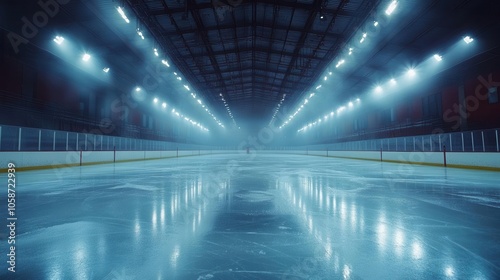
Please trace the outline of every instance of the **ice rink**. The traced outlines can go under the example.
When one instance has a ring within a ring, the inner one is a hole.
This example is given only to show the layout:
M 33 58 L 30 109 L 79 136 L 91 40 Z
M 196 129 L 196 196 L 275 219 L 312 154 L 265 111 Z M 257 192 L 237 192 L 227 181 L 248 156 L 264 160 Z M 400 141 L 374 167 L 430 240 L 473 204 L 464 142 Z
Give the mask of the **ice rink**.
M 77 167 L 54 170 L 17 172 L 17 200 L 16 273 L 7 272 L 7 229 L 3 225 L 0 235 L 2 257 L 0 279 L 191 279 L 195 280 L 226 279 L 500 279 L 500 173 L 309 156 L 259 153 L 254 155 L 240 154 L 213 155 Z M 5 188 L 0 195 L 4 224 L 7 224 L 7 175 L 1 174 L 0 179 Z

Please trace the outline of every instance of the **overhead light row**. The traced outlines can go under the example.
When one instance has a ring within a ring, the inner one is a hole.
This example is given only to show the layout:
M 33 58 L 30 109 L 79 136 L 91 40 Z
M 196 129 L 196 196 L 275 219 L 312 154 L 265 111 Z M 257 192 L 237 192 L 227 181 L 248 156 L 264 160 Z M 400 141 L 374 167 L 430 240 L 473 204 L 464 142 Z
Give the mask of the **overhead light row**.
M 118 7 L 116 8 L 118 12 L 125 21 L 126 23 L 130 23 L 130 21 L 126 15 L 123 9 L 121 8 L 123 7 Z
M 310 93 L 308 97 L 304 99 L 303 103 L 302 103 L 296 111 L 288 117 L 288 119 L 278 128 L 281 129 L 282 129 L 290 123 L 296 116 L 299 112 L 303 110 L 305 106 L 309 103 L 309 100 L 313 98 L 316 94 L 316 93 L 312 92 L 314 93 Z M 321 85 L 320 85 L 316 87 L 318 88 L 317 89 L 321 88 Z
M 194 125 L 195 125 L 204 131 L 209 131 L 209 130 L 199 123 L 194 121 L 183 115 L 182 114 L 182 117 L 186 119 Z M 52 40 L 58 45 L 62 45 L 65 41 L 64 37 L 58 35 Z M 91 55 L 87 53 L 83 53 L 81 57 L 81 58 L 83 62 L 87 63 L 91 60 L 92 56 Z M 156 96 L 153 100 L 153 104 L 157 104 L 161 103 L 162 109 L 166 109 L 168 105 L 166 102 L 160 102 L 158 98 Z M 111 69 L 108 67 L 104 67 L 102 72 L 108 73 Z M 138 93 L 142 91 L 142 87 L 137 87 L 133 90 Z M 170 67 L 167 61 L 162 59 L 162 63 L 166 65 L 168 67 Z M 188 89 L 190 88 L 186 86 L 184 86 Z M 157 52 L 156 48 L 154 52 Z M 179 112 L 179 116 L 181 116 L 180 113 Z M 217 118 L 216 121 L 218 121 Z
M 223 101 L 225 107 L 230 117 L 231 118 L 234 125 L 236 127 L 239 129 L 241 128 L 237 125 L 237 124 L 231 111 L 229 106 L 224 97 L 222 93 L 220 93 L 219 96 L 220 96 L 222 101 Z
M 58 46 L 62 46 L 65 41 L 66 41 L 64 37 L 59 35 L 58 35 L 54 37 L 53 42 L 55 42 Z M 92 57 L 89 53 L 85 52 L 81 54 L 81 60 L 86 63 L 90 61 Z M 110 68 L 108 67 L 104 67 L 102 70 L 103 72 L 108 73 L 110 70 Z
M 358 97 L 355 101 L 351 101 L 347 104 L 343 106 L 338 107 L 337 109 L 330 112 L 326 114 L 321 118 L 319 118 L 315 121 L 309 123 L 301 128 L 301 129 L 297 130 L 297 132 L 304 132 L 313 127 L 326 122 L 335 117 L 333 116 L 338 116 L 342 114 L 345 110 L 350 109 L 351 109 L 356 105 L 360 105 L 361 101 Z
M 300 106 L 291 117 L 292 118 L 289 117 L 279 128 L 283 128 L 289 124 L 298 113 L 299 112 L 303 109 L 304 105 L 308 103 L 308 102 L 311 97 L 305 99 L 305 103 L 300 105 Z M 386 15 L 389 16 L 394 12 L 397 7 L 399 3 L 399 1 L 394 0 L 396 1 L 392 1 L 386 9 L 385 12 Z M 337 61 L 335 68 L 339 68 L 345 64 L 347 62 L 345 58 L 342 58 Z M 361 44 L 365 42 L 365 41 L 368 37 L 368 33 L 367 32 L 363 32 L 360 39 L 359 43 Z M 348 56 L 352 56 L 355 50 L 354 47 L 349 47 L 348 50 Z M 329 70 L 328 74 L 323 77 L 323 81 L 328 81 L 329 76 L 331 76 L 334 74 L 330 71 Z M 374 20 L 373 24 L 376 28 L 377 27 L 379 26 L 379 22 Z M 322 86 L 321 83 L 320 85 L 315 88 L 319 89 Z M 274 115 L 273 118 L 274 120 Z
M 209 130 L 202 125 L 198 122 L 193 120 L 186 116 L 182 114 L 174 108 L 171 111 L 171 113 L 178 117 L 179 117 L 184 120 L 199 128 L 200 130 L 208 132 Z M 167 109 L 168 105 L 166 102 L 162 101 L 160 101 L 160 99 L 156 97 L 154 97 L 153 100 L 153 104 L 156 105 L 160 105 L 161 103 L 161 107 L 165 112 L 169 111 Z M 141 91 L 141 88 L 137 86 L 136 91 Z
M 205 104 L 203 104 L 201 100 L 197 99 L 198 102 L 201 106 L 214 120 L 219 126 L 224 127 L 224 126 L 221 121 L 216 118 L 213 113 L 210 112 L 210 111 Z M 189 92 L 191 92 L 192 96 L 196 94 L 190 91 L 193 91 L 192 90 L 188 85 L 183 82 L 183 79 L 180 74 L 174 71 L 172 71 L 173 75 L 174 75 L 176 80 L 183 83 L 183 87 Z M 128 23 L 130 22 L 130 21 L 127 16 L 123 7 L 117 7 L 117 10 L 121 17 Z M 142 29 L 138 27 L 136 30 L 137 35 L 143 40 L 147 39 L 146 38 L 144 33 Z M 155 47 L 153 47 L 153 53 L 155 57 L 161 57 L 160 52 L 158 48 L 155 46 L 158 44 L 154 44 Z M 171 67 L 170 64 L 167 59 L 163 58 L 162 57 L 161 62 L 162 64 L 169 68 Z
M 270 122 L 269 121 L 269 125 L 271 125 L 276 117 L 277 114 L 281 108 L 282 105 L 285 100 L 286 96 L 286 94 L 283 94 L 282 98 L 277 106 L 273 115 Z
M 203 102 L 200 98 L 198 98 L 196 94 L 193 92 L 191 92 L 191 95 L 194 100 L 203 108 L 220 127 L 225 128 L 225 127 L 220 120 L 218 120 L 215 116 Z M 186 86 L 184 86 L 187 88 L 190 88 Z
M 296 132 L 304 132 L 311 128 L 311 127 L 316 126 L 323 122 L 327 121 L 327 120 L 332 118 L 334 115 L 338 115 L 344 111 L 348 108 L 352 108 L 354 105 L 358 104 L 362 101 L 358 98 L 354 102 L 350 102 L 344 106 L 340 106 L 336 111 L 332 111 L 328 114 L 314 122 L 311 122 L 301 128 Z M 417 70 L 414 68 L 409 68 L 403 76 L 407 78 L 414 78 L 417 74 Z M 394 78 L 390 78 L 386 84 L 386 88 L 392 87 L 396 86 L 399 82 Z M 384 92 L 384 87 L 381 85 L 376 85 L 373 90 L 375 94 L 379 95 Z M 473 43 L 474 39 L 469 36 L 464 36 L 463 41 L 467 44 Z M 439 54 L 434 54 L 433 59 L 438 63 L 443 60 L 443 56 Z

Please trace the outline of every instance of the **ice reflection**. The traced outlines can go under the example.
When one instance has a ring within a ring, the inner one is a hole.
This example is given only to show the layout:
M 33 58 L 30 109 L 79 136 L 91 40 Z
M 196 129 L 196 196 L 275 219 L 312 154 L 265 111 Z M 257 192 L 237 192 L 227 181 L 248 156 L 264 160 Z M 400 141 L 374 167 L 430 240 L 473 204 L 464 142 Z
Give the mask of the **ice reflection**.
M 377 243 L 379 247 L 379 249 L 383 252 L 385 251 L 387 243 L 386 239 L 388 234 L 387 232 L 386 217 L 384 212 L 382 212 L 379 218 L 376 231 L 377 237 Z
M 180 247 L 179 245 L 175 245 L 173 252 L 172 252 L 170 260 L 171 262 L 172 267 L 177 267 L 178 261 L 180 254 Z
M 165 226 L 165 201 L 163 196 L 162 195 L 161 203 L 160 218 L 160 222 L 162 230 L 164 230 Z
M 152 229 L 153 233 L 156 233 L 157 223 L 157 214 L 156 205 L 156 201 L 153 201 L 153 208 L 151 220 L 152 220 Z
M 48 272 L 48 278 L 46 279 L 59 280 L 61 279 L 62 280 L 66 278 L 63 275 L 63 271 L 60 264 L 57 262 L 51 262 L 51 265 Z
M 134 232 L 136 240 L 138 240 L 140 239 L 141 229 L 141 222 L 139 217 L 139 213 L 136 211 L 134 221 Z
M 394 213 L 388 212 L 383 200 L 375 206 L 366 211 L 363 204 L 359 204 L 359 198 L 357 193 L 340 191 L 335 188 L 334 183 L 330 183 L 326 186 L 320 184 L 327 184 L 327 180 L 315 180 L 308 176 L 298 177 L 298 188 L 294 186 L 293 182 L 282 183 L 278 182 L 274 185 L 280 187 L 289 204 L 294 207 L 294 211 L 303 223 L 305 231 L 316 241 L 322 250 L 321 257 L 322 261 L 330 264 L 330 268 L 341 274 L 344 279 L 350 279 L 354 273 L 351 265 L 345 264 L 347 262 L 339 257 L 338 250 L 350 250 L 361 246 L 363 251 L 370 251 L 377 250 L 379 255 L 370 257 L 380 259 L 396 257 L 403 261 L 407 258 L 418 260 L 424 258 L 424 247 L 417 232 L 413 234 L 411 245 L 406 246 L 407 235 L 404 224 L 400 216 L 395 217 Z M 366 227 L 373 229 L 373 235 L 365 231 Z M 343 241 L 338 246 L 334 245 L 339 239 Z M 356 239 L 358 235 L 362 239 Z
M 343 272 L 343 279 L 350 279 L 352 270 L 351 269 L 349 266 L 350 265 L 344 265 Z
M 396 228 L 394 234 L 394 246 L 395 252 L 398 257 L 402 257 L 403 253 L 404 247 L 405 238 L 404 231 L 399 228 Z
M 413 259 L 418 260 L 422 259 L 422 258 L 424 254 L 422 243 L 418 240 L 414 240 L 412 244 L 412 257 Z
M 453 267 L 454 266 L 446 266 L 444 272 L 445 272 L 445 276 L 450 277 L 450 278 L 455 276 L 455 271 Z
M 76 276 L 72 279 L 89 279 L 88 270 L 89 261 L 88 258 L 88 249 L 87 244 L 83 241 L 77 241 L 73 249 L 73 262 L 72 266 L 75 271 L 74 275 Z

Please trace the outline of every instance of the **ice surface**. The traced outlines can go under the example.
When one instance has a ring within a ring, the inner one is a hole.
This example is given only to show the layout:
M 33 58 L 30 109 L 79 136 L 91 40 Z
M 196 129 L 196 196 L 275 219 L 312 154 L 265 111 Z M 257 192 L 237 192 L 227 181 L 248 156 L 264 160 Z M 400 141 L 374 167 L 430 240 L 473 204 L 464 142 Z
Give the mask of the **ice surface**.
M 500 279 L 500 173 L 418 166 L 295 155 L 236 154 L 194 157 L 17 173 L 17 262 L 15 275 L 7 271 L 7 245 L 5 225 L 0 233 L 1 264 L 0 279 L 212 279 Z M 1 212 L 7 213 L 6 191 L 0 193 Z M 6 174 L 1 174 L 0 181 L 7 185 Z

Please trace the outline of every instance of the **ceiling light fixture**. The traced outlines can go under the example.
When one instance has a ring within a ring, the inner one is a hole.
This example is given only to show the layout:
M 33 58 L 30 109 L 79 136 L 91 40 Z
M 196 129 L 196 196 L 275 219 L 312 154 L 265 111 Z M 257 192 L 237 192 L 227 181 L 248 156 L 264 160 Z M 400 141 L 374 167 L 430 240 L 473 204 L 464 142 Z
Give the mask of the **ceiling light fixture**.
M 61 45 L 64 41 L 65 39 L 64 38 L 60 36 L 57 36 L 52 40 L 59 45 Z
M 126 15 L 124 11 L 121 7 L 117 7 L 117 10 L 118 12 L 121 16 L 126 22 L 126 23 L 130 23 L 130 21 Z
M 474 40 L 472 37 L 468 36 L 464 37 L 463 39 L 466 44 L 469 44 L 473 42 Z
M 394 11 L 396 8 L 398 4 L 398 1 L 392 1 L 390 5 L 388 7 L 385 12 L 387 15 L 391 15 Z
M 137 29 L 137 34 L 143 39 L 141 40 L 145 40 L 145 38 L 142 32 L 138 27 Z
M 82 57 L 82 60 L 86 62 L 90 60 L 91 56 L 89 54 L 85 53 Z

